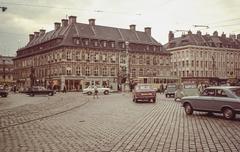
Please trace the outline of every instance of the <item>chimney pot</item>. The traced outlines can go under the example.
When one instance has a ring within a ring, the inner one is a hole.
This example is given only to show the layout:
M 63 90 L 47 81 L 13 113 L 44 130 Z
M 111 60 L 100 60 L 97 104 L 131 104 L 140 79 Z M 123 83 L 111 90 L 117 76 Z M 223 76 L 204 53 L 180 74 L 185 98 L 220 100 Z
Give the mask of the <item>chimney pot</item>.
M 135 31 L 136 31 L 136 25 L 132 24 L 130 26 L 130 30 Z
M 191 35 L 192 33 L 191 29 L 190 31 L 189 29 L 188 34 Z
M 29 34 L 29 42 L 31 42 L 34 38 L 34 34 Z
M 89 19 L 89 25 L 94 26 L 95 26 L 95 19 Z
M 197 35 L 200 36 L 202 35 L 201 31 L 197 31 Z
M 34 32 L 34 36 L 35 38 L 39 36 L 39 32 Z
M 150 37 L 151 35 L 151 27 L 145 27 L 144 30 L 145 28 L 145 33 L 147 33 Z
M 60 28 L 61 24 L 62 23 L 56 22 L 54 24 L 54 29 L 57 30 Z
M 237 34 L 237 39 L 240 40 L 240 34 Z
M 69 16 L 69 24 L 73 24 L 77 22 L 76 21 L 77 17 L 75 16 Z
M 221 36 L 222 38 L 226 38 L 226 34 L 223 32 Z
M 174 39 L 174 33 L 171 31 L 169 31 L 168 40 L 169 42 Z
M 64 19 L 60 20 L 62 21 L 62 26 L 64 27 L 68 26 L 68 19 Z
M 46 31 L 45 29 L 40 29 L 40 36 L 44 35 Z
M 213 36 L 218 37 L 218 33 L 219 32 L 215 31 L 213 32 Z

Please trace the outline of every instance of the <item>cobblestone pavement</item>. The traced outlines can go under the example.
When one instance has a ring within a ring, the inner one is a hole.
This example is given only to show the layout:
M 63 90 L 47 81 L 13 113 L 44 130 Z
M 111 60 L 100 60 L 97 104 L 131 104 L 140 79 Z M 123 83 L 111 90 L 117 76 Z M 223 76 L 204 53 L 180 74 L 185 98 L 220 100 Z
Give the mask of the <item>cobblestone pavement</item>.
M 83 95 L 79 93 L 68 93 L 66 94 L 61 94 L 51 97 L 37 97 L 32 100 L 37 100 L 41 98 L 42 102 L 35 104 L 27 104 L 9 109 L 0 110 L 0 151 L 9 151 L 13 152 L 17 151 L 60 151 L 105 152 L 110 151 L 117 152 L 174 151 L 240 151 L 240 120 L 239 115 L 236 120 L 227 120 L 223 119 L 222 115 L 207 116 L 206 113 L 196 112 L 191 116 L 186 116 L 183 109 L 178 102 L 176 102 L 171 99 L 165 99 L 162 95 L 158 95 L 158 99 L 155 104 L 149 103 L 132 103 L 130 94 L 113 94 L 106 96 L 100 96 L 100 99 L 94 99 L 90 96 Z M 30 97 L 22 96 L 18 100 L 24 100 Z

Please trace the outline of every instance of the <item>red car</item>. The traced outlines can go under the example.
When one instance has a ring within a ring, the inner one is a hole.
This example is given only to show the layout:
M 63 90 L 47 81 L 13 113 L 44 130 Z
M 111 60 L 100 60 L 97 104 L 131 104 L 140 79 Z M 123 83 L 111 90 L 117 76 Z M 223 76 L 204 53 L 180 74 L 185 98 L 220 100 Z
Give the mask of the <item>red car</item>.
M 143 84 L 139 84 L 137 85 L 136 85 L 133 91 L 133 100 L 134 102 L 145 101 L 151 102 L 155 103 L 156 101 L 156 90 L 153 89 L 151 85 Z

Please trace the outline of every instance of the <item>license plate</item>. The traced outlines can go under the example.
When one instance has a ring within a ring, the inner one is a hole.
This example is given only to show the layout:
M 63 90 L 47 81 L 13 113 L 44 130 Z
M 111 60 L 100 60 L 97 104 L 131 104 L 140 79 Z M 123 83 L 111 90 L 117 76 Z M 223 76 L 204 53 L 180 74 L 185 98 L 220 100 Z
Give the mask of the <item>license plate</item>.
M 147 95 L 152 95 L 152 93 L 141 93 L 141 95 L 146 96 L 144 95 L 149 96 Z

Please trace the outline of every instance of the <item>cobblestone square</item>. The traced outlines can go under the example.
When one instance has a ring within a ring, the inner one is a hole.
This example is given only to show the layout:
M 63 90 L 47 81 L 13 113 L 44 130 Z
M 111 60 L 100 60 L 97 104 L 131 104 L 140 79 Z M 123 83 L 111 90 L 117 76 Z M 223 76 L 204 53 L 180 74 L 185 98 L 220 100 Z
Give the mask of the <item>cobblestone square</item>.
M 43 96 L 29 97 L 25 95 L 15 94 L 11 94 L 9 98 L 4 99 L 0 98 L 0 151 L 4 152 L 9 151 L 13 152 L 18 151 L 56 151 L 109 152 L 147 152 L 170 151 L 240 151 L 240 118 L 238 114 L 236 120 L 225 120 L 222 115 L 216 114 L 213 116 L 209 116 L 205 113 L 201 112 L 196 112 L 191 116 L 186 115 L 180 103 L 174 101 L 170 98 L 166 99 L 163 95 L 158 95 L 156 103 L 136 103 L 132 102 L 132 96 L 128 93 L 118 93 L 107 95 L 101 95 L 99 99 L 95 99 L 91 96 L 84 95 L 80 93 L 58 93 L 53 97 Z

